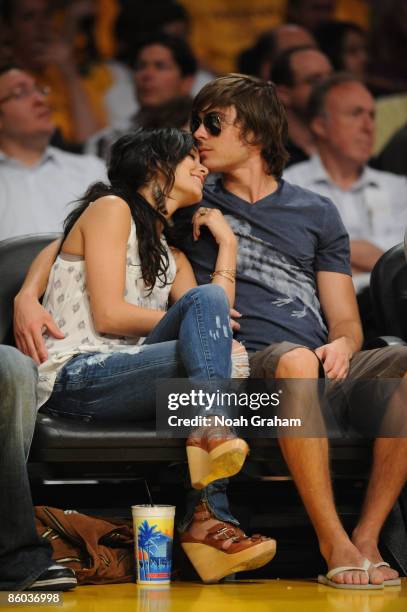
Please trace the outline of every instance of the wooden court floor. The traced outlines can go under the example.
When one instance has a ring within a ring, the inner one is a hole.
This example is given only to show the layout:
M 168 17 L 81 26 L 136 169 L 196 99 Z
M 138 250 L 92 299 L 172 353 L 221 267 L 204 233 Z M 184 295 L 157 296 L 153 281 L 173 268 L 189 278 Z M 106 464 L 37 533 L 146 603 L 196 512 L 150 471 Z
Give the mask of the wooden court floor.
M 47 610 L 77 612 L 209 612 L 257 612 L 261 611 L 280 612 L 407 612 L 407 578 L 403 578 L 401 587 L 388 587 L 379 591 L 340 591 L 305 580 L 253 580 L 226 582 L 214 585 L 206 585 L 196 582 L 173 582 L 168 588 L 158 587 L 144 587 L 133 584 L 94 586 L 84 586 L 65 594 L 63 607 L 42 607 L 23 606 L 24 610 Z

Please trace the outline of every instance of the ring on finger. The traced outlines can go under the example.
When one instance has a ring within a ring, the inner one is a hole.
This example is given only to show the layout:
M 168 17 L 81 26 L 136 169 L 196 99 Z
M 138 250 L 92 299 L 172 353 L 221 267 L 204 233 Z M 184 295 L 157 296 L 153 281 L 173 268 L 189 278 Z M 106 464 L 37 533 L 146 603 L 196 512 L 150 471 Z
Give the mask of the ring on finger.
M 203 207 L 199 209 L 199 216 L 203 216 L 207 214 L 208 210 L 208 208 L 207 207 Z

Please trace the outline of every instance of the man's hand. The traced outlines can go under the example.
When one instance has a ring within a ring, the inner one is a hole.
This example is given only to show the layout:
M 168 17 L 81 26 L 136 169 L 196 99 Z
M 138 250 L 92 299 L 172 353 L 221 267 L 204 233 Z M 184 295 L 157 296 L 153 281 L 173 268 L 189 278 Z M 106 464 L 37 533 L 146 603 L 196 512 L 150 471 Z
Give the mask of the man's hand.
M 230 318 L 230 323 L 232 331 L 239 331 L 240 329 L 240 324 L 236 321 L 233 319 L 238 318 L 239 318 L 243 315 L 236 310 L 237 309 L 231 308 L 229 312 Z
M 350 360 L 353 354 L 349 341 L 346 337 L 341 337 L 331 342 L 316 349 L 315 353 L 323 363 L 324 369 L 327 377 L 331 379 L 346 378 L 349 368 Z
M 29 297 L 25 295 L 19 295 L 15 298 L 14 305 L 14 333 L 17 347 L 25 354 L 30 356 L 38 365 L 47 360 L 48 356 L 43 337 L 43 332 L 46 331 L 54 337 L 58 339 L 63 339 L 64 335 L 58 327 L 52 317 L 41 305 L 35 297 Z

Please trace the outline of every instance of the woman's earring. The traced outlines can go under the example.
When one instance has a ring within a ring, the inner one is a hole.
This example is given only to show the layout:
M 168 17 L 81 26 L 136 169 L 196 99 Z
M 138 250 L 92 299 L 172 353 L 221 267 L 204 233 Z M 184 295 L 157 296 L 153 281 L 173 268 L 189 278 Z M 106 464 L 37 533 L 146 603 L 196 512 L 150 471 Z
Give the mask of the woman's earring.
M 165 196 L 158 182 L 154 182 L 152 190 L 152 193 L 158 212 L 165 216 L 168 214 L 165 201 Z

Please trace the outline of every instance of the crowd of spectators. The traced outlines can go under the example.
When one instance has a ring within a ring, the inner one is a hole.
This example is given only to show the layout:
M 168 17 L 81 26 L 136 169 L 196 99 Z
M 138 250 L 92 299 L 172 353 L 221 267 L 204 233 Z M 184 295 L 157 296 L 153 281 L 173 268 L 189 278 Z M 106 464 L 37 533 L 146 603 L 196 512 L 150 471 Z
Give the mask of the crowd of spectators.
M 106 60 L 99 51 L 95 34 L 98 17 L 96 0 L 76 0 L 54 3 L 44 0 L 5 0 L 1 3 L 0 144 L 0 183 L 1 239 L 32 232 L 59 231 L 68 203 L 81 195 L 88 183 L 103 176 L 104 166 L 96 157 L 107 160 L 111 144 L 121 135 L 139 126 L 150 128 L 168 125 L 187 129 L 193 96 L 214 74 L 201 67 L 187 40 L 191 25 L 187 10 L 180 2 L 155 0 L 142 15 L 135 2 L 120 1 L 115 24 L 116 56 Z M 370 32 L 355 23 L 335 19 L 335 1 L 290 0 L 287 4 L 286 22 L 265 31 L 235 58 L 236 71 L 274 82 L 287 113 L 289 130 L 287 149 L 290 155 L 286 178 L 330 197 L 338 207 L 351 237 L 354 273 L 368 273 L 383 251 L 401 239 L 406 220 L 406 159 L 407 79 L 398 54 L 407 38 L 403 23 L 405 3 L 395 0 L 385 4 L 372 2 Z M 328 77 L 328 86 L 317 105 L 318 91 Z M 339 72 L 347 73 L 337 81 L 329 76 Z M 360 143 L 360 156 L 348 153 Z M 352 140 L 352 129 L 359 134 Z
M 191 114 L 201 158 L 194 151 L 190 134 L 171 134 L 188 142 L 187 176 L 211 206 L 195 214 L 194 244 L 189 254 L 193 264 L 200 234 L 197 224 L 204 224 L 213 203 L 228 212 L 228 206 L 250 206 L 254 224 L 237 221 L 224 242 L 221 270 L 206 256 L 196 263 L 216 284 L 233 286 L 233 298 L 222 306 L 226 322 L 232 309 L 236 274 L 241 294 L 247 337 L 262 337 L 252 348 L 251 375 L 258 378 L 319 378 L 322 369 L 329 378 L 406 378 L 406 347 L 383 349 L 382 353 L 360 352 L 362 337 L 348 259 L 349 234 L 354 287 L 362 296 L 374 265 L 385 251 L 402 240 L 407 224 L 406 132 L 407 128 L 407 72 L 401 60 L 407 38 L 406 0 L 367 1 L 373 6 L 370 31 L 355 23 L 335 19 L 335 0 L 287 0 L 286 22 L 265 31 L 234 58 L 236 71 L 258 78 L 232 74 L 211 83 L 196 97 L 197 91 L 217 74 L 215 68 L 201 65 L 188 41 L 191 23 L 185 7 L 174 0 L 150 0 L 145 12 L 138 2 L 117 0 L 116 55 L 106 59 L 97 42 L 98 0 L 1 0 L 0 11 L 0 241 L 32 233 L 60 232 L 70 204 L 81 199 L 90 184 L 104 180 L 112 143 L 136 128 L 178 127 L 189 131 Z M 335 586 L 329 575 L 345 574 L 343 586 L 362 586 L 361 579 L 370 580 L 366 569 L 386 567 L 374 541 L 404 482 L 405 440 L 382 437 L 375 447 L 371 482 L 362 518 L 350 541 L 336 514 L 329 476 L 327 440 L 309 437 L 302 440 L 283 439 L 283 453 L 320 540 L 320 548 L 329 568 L 338 566 L 327 574 L 324 584 Z M 31 503 L 22 443 L 32 435 L 35 417 L 33 364 L 22 363 L 22 354 L 10 347 L 3 347 L 5 370 L 20 372 L 24 384 L 19 395 L 8 371 L 8 413 L 2 418 L 18 431 L 18 446 L 11 437 L 6 457 L 19 458 L 17 468 L 25 494 L 18 518 L 32 531 Z M 222 532 L 230 547 L 273 546 L 261 536 L 246 537 L 225 509 L 220 527 L 207 505 L 192 505 L 184 525 L 183 544 L 198 543 L 207 550 L 224 550 L 217 536 Z M 22 563 L 23 587 L 45 588 L 43 577 L 57 581 L 67 578 L 66 589 L 77 584 L 73 572 L 51 562 L 44 552 L 42 574 L 28 576 Z M 147 190 L 160 214 L 166 214 L 164 193 L 153 176 Z M 237 248 L 234 230 L 248 246 L 244 255 L 248 272 L 243 275 L 236 264 Z M 176 163 L 170 153 L 159 156 L 153 147 L 154 172 Z M 195 277 L 179 251 L 174 267 L 183 270 L 194 292 Z M 157 240 L 161 243 L 159 226 L 168 220 L 148 207 Z M 143 157 L 138 147 L 126 147 L 132 136 L 121 139 L 112 150 L 120 158 L 122 147 Z M 113 304 L 133 308 L 119 282 Z M 87 335 L 71 350 L 85 355 L 94 351 Z M 111 171 L 115 156 L 113 152 L 105 194 L 121 186 Z M 400 584 L 397 573 L 388 566 L 380 583 Z M 209 169 L 222 176 L 212 176 L 212 191 L 203 192 L 203 179 Z M 100 182 L 84 196 L 88 206 L 99 198 Z M 134 173 L 131 165 L 123 193 L 132 195 Z M 227 508 L 226 491 L 214 489 L 220 508 Z M 370 316 L 370 303 L 360 302 L 365 329 Z M 13 472 L 2 470 L 6 493 L 19 490 L 8 486 Z M 80 267 L 90 254 L 66 253 Z M 16 544 L 3 529 L 3 538 L 12 554 Z M 39 287 L 27 309 L 39 309 Z M 109 297 L 97 269 L 99 295 Z M 250 313 L 258 295 L 258 327 Z M 100 335 L 128 331 L 106 325 Z M 242 100 L 252 123 L 243 121 L 239 105 Z M 334 555 L 342 545 L 351 564 Z M 154 330 L 144 322 L 140 337 Z M 390 495 L 382 496 L 383 482 L 389 483 Z M 264 233 L 261 239 L 251 232 L 256 225 Z M 93 237 L 98 233 L 93 222 L 88 224 Z M 85 303 L 87 298 L 85 283 L 80 290 Z M 279 252 L 269 267 L 270 252 Z M 32 419 L 19 419 L 25 409 Z M 294 305 L 300 291 L 301 310 Z M 141 132 L 153 141 L 155 132 Z M 10 577 L 15 581 L 15 567 L 10 566 Z M 276 218 L 266 212 L 275 205 Z M 159 312 L 166 310 L 167 293 Z M 255 205 L 267 199 L 268 208 Z M 112 238 L 111 255 L 118 250 Z M 145 310 L 157 312 L 148 301 Z M 83 320 L 76 326 L 82 336 Z M 379 588 L 379 578 L 369 586 Z M 41 341 L 44 325 L 38 324 Z M 25 425 L 29 436 L 20 435 Z M 319 360 L 305 347 L 312 347 Z

